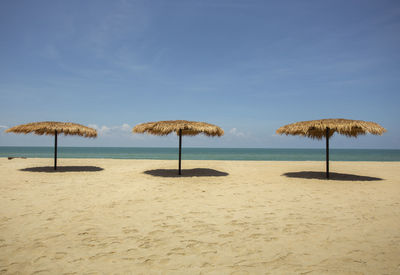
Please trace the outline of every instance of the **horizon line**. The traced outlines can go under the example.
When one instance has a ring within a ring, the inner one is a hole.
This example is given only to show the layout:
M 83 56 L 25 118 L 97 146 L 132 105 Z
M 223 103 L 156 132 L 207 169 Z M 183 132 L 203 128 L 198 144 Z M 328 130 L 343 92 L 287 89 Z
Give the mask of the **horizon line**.
M 182 147 L 183 149 L 186 148 L 197 149 L 195 148 L 212 149 L 317 149 L 317 150 L 321 149 L 325 150 L 325 148 L 318 148 L 312 147 L 302 148 L 296 147 L 298 148 L 292 147 L 278 147 L 280 148 L 274 147 L 205 147 L 200 146 L 196 147 Z M 58 146 L 58 148 L 178 148 L 175 146 L 165 146 L 167 147 L 159 146 L 142 146 L 138 147 L 120 146 Z M 400 148 L 378 148 L 374 147 L 376 148 L 328 148 L 331 150 L 339 149 L 348 150 L 400 150 Z M 0 145 L 0 147 L 35 147 L 54 148 L 54 146 L 35 146 L 8 145 Z

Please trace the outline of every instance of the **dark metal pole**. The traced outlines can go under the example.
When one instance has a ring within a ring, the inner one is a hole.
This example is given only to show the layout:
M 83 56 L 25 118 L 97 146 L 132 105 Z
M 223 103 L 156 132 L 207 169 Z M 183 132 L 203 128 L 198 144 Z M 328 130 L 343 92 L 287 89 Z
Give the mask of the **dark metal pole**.
M 326 131 L 326 178 L 329 179 L 329 132 L 330 130 L 327 126 Z
M 54 170 L 57 170 L 57 131 L 55 131 L 55 138 L 54 153 Z
M 180 128 L 179 133 L 179 175 L 181 175 L 181 155 L 182 139 L 182 131 Z

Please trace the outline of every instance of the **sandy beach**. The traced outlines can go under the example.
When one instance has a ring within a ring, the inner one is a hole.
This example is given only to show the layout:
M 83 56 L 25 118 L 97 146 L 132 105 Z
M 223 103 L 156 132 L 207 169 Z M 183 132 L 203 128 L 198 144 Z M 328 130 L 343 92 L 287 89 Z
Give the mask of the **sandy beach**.
M 2 159 L 0 164 L 0 273 L 9 274 L 47 273 L 52 274 L 241 274 L 400 274 L 400 162 L 331 162 L 332 180 L 322 180 L 325 162 L 216 161 L 183 161 L 183 177 L 176 177 L 177 160 L 59 159 L 59 172 L 51 172 L 52 159 Z

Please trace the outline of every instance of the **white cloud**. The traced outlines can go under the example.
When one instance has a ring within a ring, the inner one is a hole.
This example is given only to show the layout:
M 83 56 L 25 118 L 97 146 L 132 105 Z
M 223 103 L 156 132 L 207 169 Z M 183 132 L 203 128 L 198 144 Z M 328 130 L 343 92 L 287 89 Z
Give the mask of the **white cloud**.
M 241 132 L 236 128 L 231 128 L 233 129 L 229 130 L 229 134 L 230 134 L 237 137 L 243 137 L 246 135 L 242 132 Z
M 105 125 L 99 126 L 96 124 L 89 124 L 88 126 L 97 130 L 99 136 L 114 135 L 131 135 L 131 131 L 132 127 L 129 124 L 125 123 L 121 125 L 111 126 L 107 126 Z
M 104 135 L 108 133 L 109 131 L 110 133 L 111 128 L 106 126 L 102 126 L 98 131 L 100 135 Z
M 130 132 L 132 128 L 129 124 L 125 123 L 121 126 L 121 130 L 126 132 Z
M 88 127 L 95 128 L 93 129 L 97 130 L 98 134 L 100 135 L 104 135 L 108 133 L 111 129 L 112 128 L 102 125 L 104 126 L 99 126 L 95 124 L 89 124 Z

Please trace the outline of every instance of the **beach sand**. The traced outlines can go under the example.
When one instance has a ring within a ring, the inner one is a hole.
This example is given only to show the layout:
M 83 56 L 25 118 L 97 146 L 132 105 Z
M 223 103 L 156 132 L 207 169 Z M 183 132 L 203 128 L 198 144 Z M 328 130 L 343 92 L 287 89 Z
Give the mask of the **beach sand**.
M 217 161 L 183 161 L 183 177 L 175 177 L 177 161 L 159 160 L 63 159 L 59 159 L 60 172 L 51 172 L 52 159 L 0 159 L 0 273 L 97 274 L 122 274 L 126 273 L 139 274 L 400 274 L 400 162 L 330 162 L 333 180 L 322 180 L 325 162 Z

